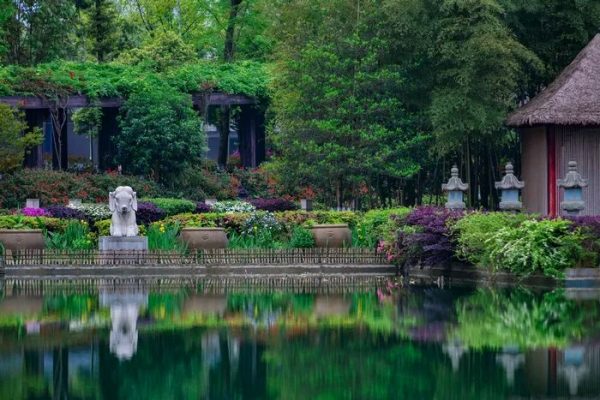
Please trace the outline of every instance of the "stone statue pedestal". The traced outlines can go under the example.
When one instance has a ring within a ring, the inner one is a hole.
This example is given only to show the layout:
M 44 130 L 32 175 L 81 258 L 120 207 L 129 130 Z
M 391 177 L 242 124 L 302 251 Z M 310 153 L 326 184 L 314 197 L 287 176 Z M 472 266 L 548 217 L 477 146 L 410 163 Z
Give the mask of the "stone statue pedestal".
M 129 237 L 105 236 L 99 237 L 99 251 L 148 251 L 148 238 L 139 236 Z

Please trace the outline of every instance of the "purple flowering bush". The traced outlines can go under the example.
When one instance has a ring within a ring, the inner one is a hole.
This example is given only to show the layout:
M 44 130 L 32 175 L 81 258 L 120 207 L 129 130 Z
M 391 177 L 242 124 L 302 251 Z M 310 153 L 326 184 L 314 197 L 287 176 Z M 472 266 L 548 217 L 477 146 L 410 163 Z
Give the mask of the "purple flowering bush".
M 429 266 L 447 263 L 451 260 L 454 254 L 454 248 L 451 237 L 451 225 L 464 214 L 459 211 L 453 211 L 438 207 L 427 206 L 415 208 L 407 215 L 403 219 L 404 224 L 398 232 L 395 250 L 397 260 L 404 264 Z
M 264 198 L 250 199 L 249 201 L 257 210 L 270 211 L 270 212 L 283 211 L 297 210 L 298 206 L 293 202 L 289 200 L 281 198 L 272 198 L 268 199 Z
M 59 205 L 55 205 L 46 207 L 46 212 L 47 210 L 48 215 L 55 218 L 66 219 L 86 220 L 87 218 L 84 212 L 80 210 L 65 206 Z
M 42 208 L 36 208 L 26 207 L 21 210 L 21 214 L 25 216 L 32 217 L 39 217 L 48 216 L 48 214 L 46 210 Z
M 162 209 L 156 205 L 150 202 L 140 201 L 142 202 L 138 202 L 138 209 L 136 215 L 137 223 L 143 225 L 147 226 L 154 222 L 158 221 L 166 217 L 166 212 Z
M 213 207 L 203 202 L 198 202 L 196 205 L 196 207 L 194 213 L 197 214 L 207 213 L 212 211 Z

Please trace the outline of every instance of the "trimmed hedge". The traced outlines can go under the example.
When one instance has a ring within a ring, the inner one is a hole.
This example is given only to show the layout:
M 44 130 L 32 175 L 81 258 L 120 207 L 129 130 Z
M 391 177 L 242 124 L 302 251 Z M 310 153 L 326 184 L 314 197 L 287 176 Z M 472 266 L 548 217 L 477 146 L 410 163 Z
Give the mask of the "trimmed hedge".
M 165 212 L 167 216 L 172 216 L 177 214 L 194 212 L 196 210 L 197 204 L 189 200 L 169 198 L 145 198 L 144 201 L 155 205 L 161 209 Z

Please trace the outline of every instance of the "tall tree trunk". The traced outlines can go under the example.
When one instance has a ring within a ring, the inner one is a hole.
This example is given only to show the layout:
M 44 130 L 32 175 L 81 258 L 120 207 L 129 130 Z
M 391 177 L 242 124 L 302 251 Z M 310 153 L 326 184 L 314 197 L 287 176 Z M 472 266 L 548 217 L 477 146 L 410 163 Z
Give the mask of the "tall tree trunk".
M 228 21 L 226 30 L 224 48 L 224 62 L 231 62 L 234 60 L 235 44 L 234 40 L 235 36 L 236 20 L 239 12 L 240 6 L 243 0 L 230 0 L 230 9 Z
M 230 10 L 226 30 L 223 55 L 224 61 L 228 63 L 233 62 L 235 50 L 235 35 L 236 21 L 239 11 L 240 6 L 243 0 L 230 0 Z M 218 157 L 218 165 L 223 168 L 227 164 L 230 121 L 231 110 L 229 105 L 222 106 L 218 124 L 219 128 L 220 139 Z
M 219 167 L 225 167 L 227 163 L 229 152 L 229 147 L 228 145 L 229 141 L 230 119 L 230 105 L 225 105 L 221 107 L 219 115 L 218 121 L 220 141 L 219 140 L 218 163 Z

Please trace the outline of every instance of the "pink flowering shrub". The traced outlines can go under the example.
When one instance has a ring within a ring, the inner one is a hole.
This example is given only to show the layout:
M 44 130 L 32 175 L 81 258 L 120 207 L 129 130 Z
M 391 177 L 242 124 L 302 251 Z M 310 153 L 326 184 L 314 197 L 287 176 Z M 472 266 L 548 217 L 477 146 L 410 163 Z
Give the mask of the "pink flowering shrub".
M 38 217 L 49 216 L 48 212 L 45 209 L 41 208 L 36 208 L 26 207 L 21 210 L 22 215 L 30 217 Z

